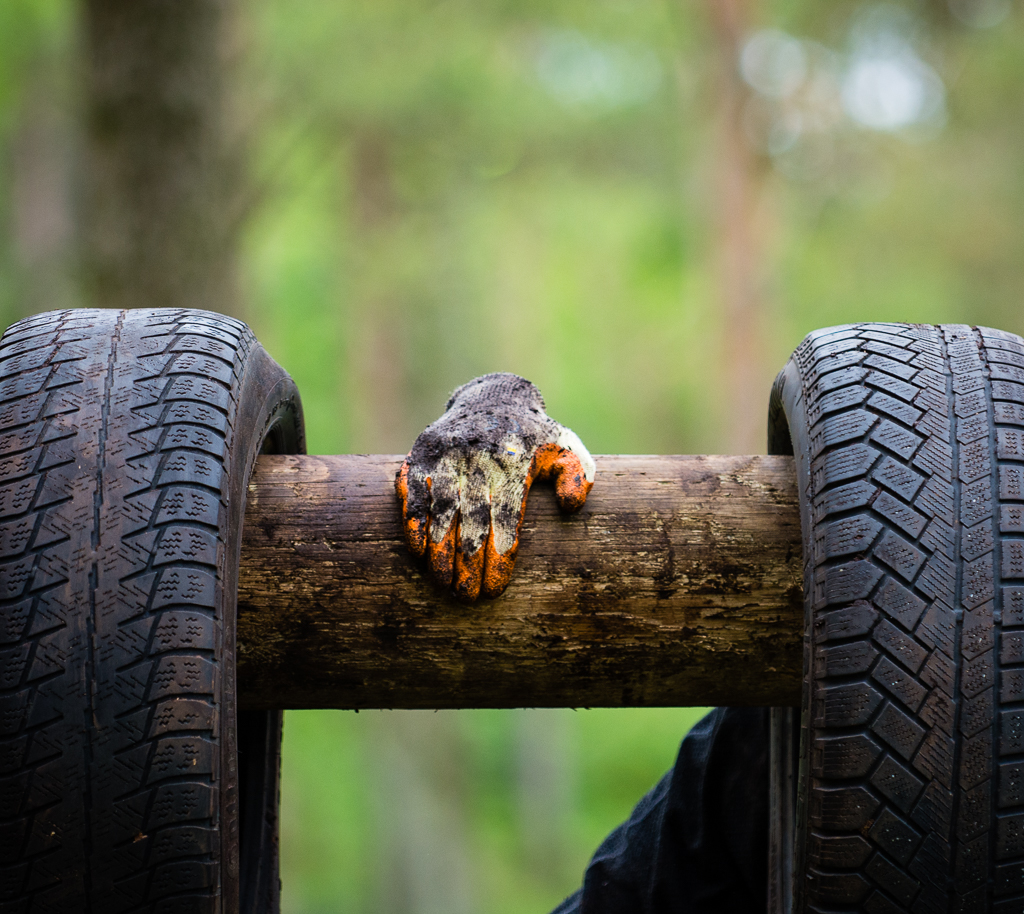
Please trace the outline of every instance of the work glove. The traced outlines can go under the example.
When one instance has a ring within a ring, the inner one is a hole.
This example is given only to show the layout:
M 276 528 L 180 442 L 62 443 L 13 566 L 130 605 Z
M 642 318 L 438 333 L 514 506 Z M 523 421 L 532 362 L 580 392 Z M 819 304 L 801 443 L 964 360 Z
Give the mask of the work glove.
M 401 502 L 404 531 L 409 548 L 417 556 L 426 555 L 433 578 L 465 602 L 500 595 L 508 585 L 513 570 L 528 493 L 534 480 L 554 478 L 556 496 L 562 510 L 574 512 L 584 504 L 595 477 L 595 462 L 576 434 L 547 416 L 541 392 L 527 380 L 509 373 L 495 373 L 476 378 L 457 389 L 448 401 L 443 415 L 419 435 L 396 477 L 396 491 Z

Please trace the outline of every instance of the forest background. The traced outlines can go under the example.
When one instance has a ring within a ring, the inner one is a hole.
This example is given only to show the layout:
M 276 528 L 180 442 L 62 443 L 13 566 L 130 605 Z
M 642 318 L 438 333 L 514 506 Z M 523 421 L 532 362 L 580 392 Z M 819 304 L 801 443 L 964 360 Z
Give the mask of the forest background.
M 808 330 L 849 321 L 956 321 L 1024 332 L 1024 11 L 1010 0 L 907 0 L 903 3 L 718 0 L 5 0 L 0 5 L 0 324 L 57 307 L 203 306 L 244 318 L 303 391 L 311 453 L 404 453 L 456 385 L 484 371 L 514 370 L 539 384 L 553 416 L 574 428 L 594 453 L 761 453 L 771 377 Z M 679 739 L 701 712 L 696 709 L 289 713 L 285 722 L 282 867 L 285 913 L 542 914 L 578 885 L 589 853 L 673 761 Z

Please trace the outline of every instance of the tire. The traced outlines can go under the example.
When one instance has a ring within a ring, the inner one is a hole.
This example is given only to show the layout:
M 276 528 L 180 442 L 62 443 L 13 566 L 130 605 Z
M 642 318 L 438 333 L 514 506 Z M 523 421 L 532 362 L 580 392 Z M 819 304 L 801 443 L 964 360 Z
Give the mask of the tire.
M 802 520 L 805 578 L 805 683 L 799 721 L 787 710 L 772 711 L 772 912 L 998 912 L 1024 912 L 1024 340 L 1007 332 L 953 325 L 860 324 L 817 331 L 803 341 L 775 383 L 769 411 L 769 451 L 796 456 Z
M 238 565 L 248 476 L 259 453 L 303 451 L 301 404 L 295 386 L 239 321 L 208 312 L 163 310 L 75 310 L 39 315 L 11 326 L 0 342 L 0 911 L 186 914 L 277 911 L 277 796 L 281 715 L 235 711 L 235 618 Z

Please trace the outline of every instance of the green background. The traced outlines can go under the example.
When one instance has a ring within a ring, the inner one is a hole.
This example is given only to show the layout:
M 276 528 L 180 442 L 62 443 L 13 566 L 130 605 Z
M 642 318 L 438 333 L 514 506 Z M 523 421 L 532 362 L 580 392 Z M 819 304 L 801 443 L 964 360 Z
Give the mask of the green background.
M 740 169 L 750 204 L 738 225 L 753 241 L 741 264 L 729 260 L 729 158 L 723 155 L 724 85 L 740 68 L 713 37 L 713 2 L 469 0 L 239 0 L 230 8 L 231 128 L 239 135 L 251 191 L 238 233 L 238 300 L 224 306 L 246 320 L 303 391 L 311 453 L 401 453 L 439 412 L 451 388 L 484 371 L 515 370 L 542 388 L 552 416 L 573 428 L 594 453 L 707 453 L 762 450 L 764 406 L 744 410 L 742 399 L 765 404 L 772 377 L 808 330 L 854 320 L 957 321 L 1024 332 L 1024 14 L 995 0 L 891 4 L 783 2 L 748 4 L 749 32 L 772 27 L 799 41 L 805 80 L 785 98 L 744 87 Z M 545 912 L 578 885 L 589 853 L 671 763 L 681 737 L 702 712 L 688 709 L 566 710 L 507 712 L 290 712 L 286 720 L 282 795 L 282 871 L 286 914 L 330 912 Z M 71 0 L 2 0 L 0 18 L 0 319 L 82 303 L 75 234 L 80 140 L 80 15 Z M 856 120 L 842 94 L 854 67 L 872 55 L 922 63 L 940 87 L 939 106 L 926 117 L 884 130 Z M 753 293 L 740 320 L 722 305 L 735 270 L 752 278 Z M 743 376 L 748 391 L 737 395 L 729 379 Z M 746 333 L 756 344 L 746 351 L 733 344 Z

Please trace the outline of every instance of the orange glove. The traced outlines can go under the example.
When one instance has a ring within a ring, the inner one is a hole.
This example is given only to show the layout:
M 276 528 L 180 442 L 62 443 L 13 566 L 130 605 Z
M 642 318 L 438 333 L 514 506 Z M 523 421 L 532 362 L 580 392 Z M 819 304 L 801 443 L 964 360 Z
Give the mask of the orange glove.
M 406 540 L 413 554 L 426 557 L 434 578 L 445 587 L 451 587 L 457 597 L 470 603 L 480 596 L 497 597 L 508 586 L 514 565 L 528 492 L 534 480 L 553 478 L 559 506 L 569 512 L 581 508 L 593 484 L 596 464 L 575 433 L 546 416 L 543 398 L 534 384 L 510 373 L 497 373 L 479 377 L 458 388 L 449 400 L 444 414 L 418 437 L 396 477 L 396 491 L 401 502 Z

